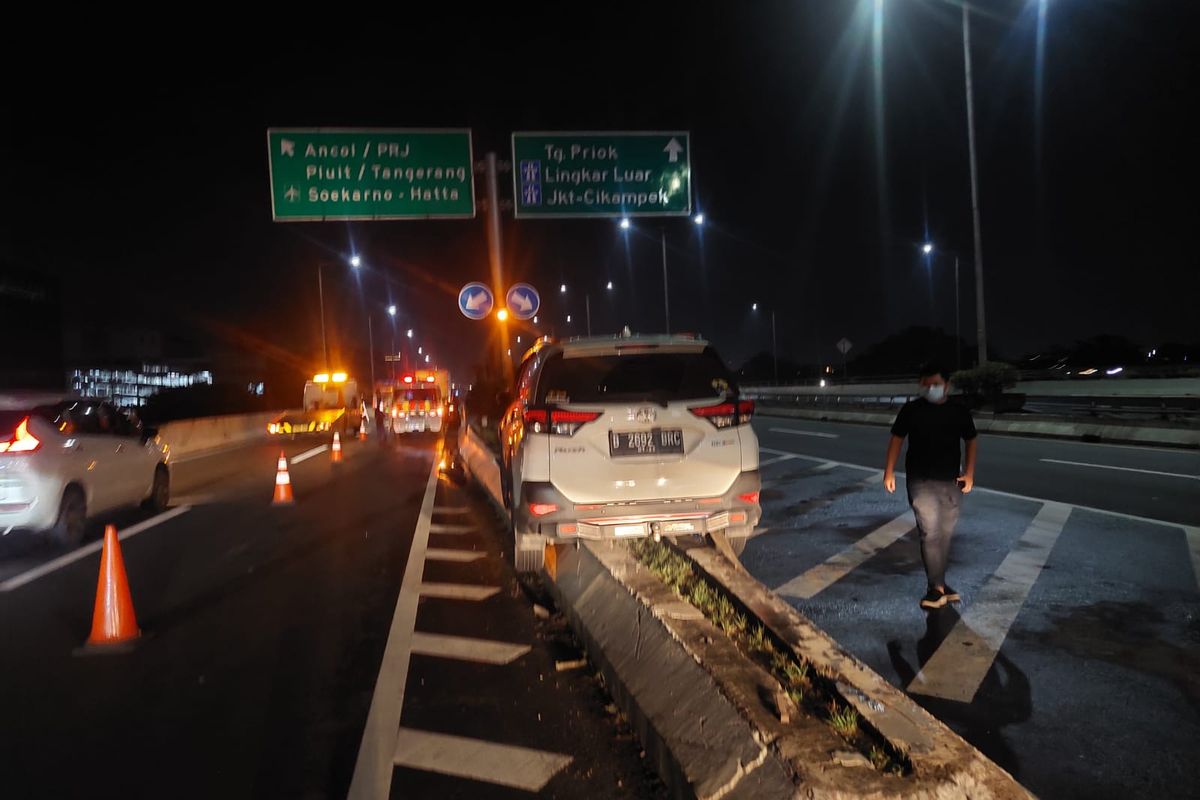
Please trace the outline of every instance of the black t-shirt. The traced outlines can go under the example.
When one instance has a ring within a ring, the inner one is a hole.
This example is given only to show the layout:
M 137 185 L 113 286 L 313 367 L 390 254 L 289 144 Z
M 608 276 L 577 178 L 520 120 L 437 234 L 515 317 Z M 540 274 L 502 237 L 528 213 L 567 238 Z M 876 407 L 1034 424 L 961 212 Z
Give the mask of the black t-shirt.
M 973 440 L 977 434 L 969 408 L 950 401 L 938 404 L 920 398 L 904 404 L 891 429 L 893 435 L 909 439 L 906 457 L 906 471 L 908 479 L 956 480 L 960 474 L 961 450 L 959 440 Z

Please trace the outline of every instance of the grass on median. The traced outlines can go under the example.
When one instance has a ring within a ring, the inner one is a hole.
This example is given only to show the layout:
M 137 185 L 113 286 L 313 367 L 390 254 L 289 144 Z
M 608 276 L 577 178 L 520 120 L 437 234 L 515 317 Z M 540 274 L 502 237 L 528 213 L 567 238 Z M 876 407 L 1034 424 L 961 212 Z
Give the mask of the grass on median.
M 869 758 L 877 770 L 890 774 L 903 775 L 911 771 L 911 763 L 880 737 L 860 725 L 857 711 L 842 700 L 833 687 L 833 676 L 813 674 L 810 665 L 781 643 L 760 623 L 750 620 L 738 610 L 724 591 L 697 575 L 689 560 L 664 543 L 645 538 L 631 543 L 630 550 L 645 566 L 678 594 L 702 612 L 709 621 L 722 630 L 741 651 L 773 675 L 796 705 L 826 722 L 832 730 Z

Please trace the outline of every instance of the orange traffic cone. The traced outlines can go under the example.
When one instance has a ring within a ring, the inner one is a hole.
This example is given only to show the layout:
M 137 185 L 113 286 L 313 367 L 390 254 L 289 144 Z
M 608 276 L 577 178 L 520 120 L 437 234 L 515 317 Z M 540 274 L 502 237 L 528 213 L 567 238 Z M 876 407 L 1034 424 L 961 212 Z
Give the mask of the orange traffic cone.
M 333 436 L 333 440 L 331 453 L 332 453 L 331 459 L 332 463 L 341 463 L 343 458 L 339 432 L 334 432 Z
M 88 646 L 101 646 L 119 644 L 133 640 L 140 636 L 118 539 L 116 526 L 106 525 L 91 633 L 87 641 Z
M 285 454 L 281 451 L 278 463 L 276 482 L 274 495 L 272 503 L 276 505 L 293 503 L 293 494 L 287 466 L 287 460 Z
M 359 440 L 367 440 L 366 416 L 365 415 L 360 419 Z

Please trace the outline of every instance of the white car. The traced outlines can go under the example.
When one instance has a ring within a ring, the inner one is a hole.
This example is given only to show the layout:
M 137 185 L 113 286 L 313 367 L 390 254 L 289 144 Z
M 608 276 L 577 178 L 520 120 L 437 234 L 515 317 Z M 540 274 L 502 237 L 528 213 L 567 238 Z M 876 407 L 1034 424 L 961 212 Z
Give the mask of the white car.
M 545 544 L 589 539 L 699 535 L 722 531 L 739 554 L 761 518 L 758 440 L 750 425 L 754 402 L 740 398 L 733 377 L 707 342 L 684 336 L 626 336 L 583 339 L 554 344 L 542 340 L 526 356 L 517 375 L 513 401 L 501 421 L 502 489 L 514 532 L 514 560 L 519 571 L 536 571 L 542 567 Z
M 87 517 L 138 503 L 157 510 L 167 507 L 170 481 L 167 448 L 159 443 L 153 429 L 141 429 L 107 401 L 41 393 L 0 393 L 0 535 L 16 529 L 31 529 L 45 532 L 59 544 L 70 546 L 81 542 Z

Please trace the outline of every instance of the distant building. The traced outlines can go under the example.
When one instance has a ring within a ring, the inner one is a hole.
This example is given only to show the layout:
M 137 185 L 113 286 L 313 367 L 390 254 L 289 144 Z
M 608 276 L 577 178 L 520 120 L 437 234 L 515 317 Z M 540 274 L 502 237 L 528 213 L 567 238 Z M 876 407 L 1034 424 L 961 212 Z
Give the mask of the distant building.
M 125 407 L 140 407 L 152 396 L 165 389 L 213 383 L 212 371 L 197 364 L 142 363 L 137 369 L 126 367 L 82 367 L 68 371 L 68 386 L 71 391 L 84 396 L 110 398 L 115 404 Z

